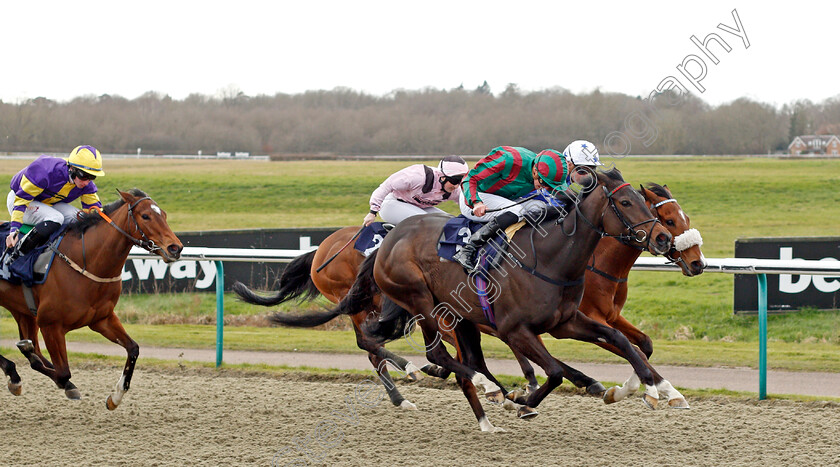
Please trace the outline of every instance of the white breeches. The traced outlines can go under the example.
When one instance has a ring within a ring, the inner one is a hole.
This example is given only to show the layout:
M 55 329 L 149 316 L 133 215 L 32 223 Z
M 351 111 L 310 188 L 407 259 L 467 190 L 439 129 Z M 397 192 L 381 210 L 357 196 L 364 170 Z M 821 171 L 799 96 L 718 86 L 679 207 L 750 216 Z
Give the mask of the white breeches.
M 520 204 L 515 204 L 515 202 L 504 197 L 488 193 L 478 192 L 479 197 L 485 205 L 488 211 L 484 216 L 478 217 L 472 214 L 472 209 L 466 203 L 466 199 L 462 191 L 459 200 L 459 205 L 461 213 L 466 217 L 471 220 L 479 222 L 487 222 L 505 212 L 512 212 L 518 216 L 521 221 L 526 214 L 540 211 L 547 204 L 540 200 L 530 200 Z
M 408 203 L 400 201 L 389 193 L 382 202 L 379 214 L 383 221 L 394 224 L 398 224 L 405 219 L 416 215 L 438 213 L 446 214 L 445 211 L 435 207 L 428 207 L 424 208 Z
M 60 202 L 51 206 L 38 201 L 31 201 L 24 213 L 22 223 L 27 224 L 34 225 L 44 221 L 52 221 L 63 225 L 73 220 L 79 211 L 77 208 L 67 203 Z M 7 199 L 7 207 L 11 216 L 16 198 L 14 191 L 10 190 Z

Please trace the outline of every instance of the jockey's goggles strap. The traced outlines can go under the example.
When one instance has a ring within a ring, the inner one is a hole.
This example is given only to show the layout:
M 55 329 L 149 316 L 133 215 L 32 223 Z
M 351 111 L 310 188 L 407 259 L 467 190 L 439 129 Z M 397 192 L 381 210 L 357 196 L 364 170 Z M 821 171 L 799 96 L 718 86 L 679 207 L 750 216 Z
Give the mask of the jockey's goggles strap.
M 624 187 L 629 186 L 630 186 L 630 183 L 625 183 L 621 185 L 620 185 L 608 193 L 607 197 L 610 198 L 618 191 Z
M 672 202 L 677 202 L 675 199 L 671 198 L 672 199 L 667 199 L 657 203 L 652 206 L 655 208 L 657 208 L 665 204 Z

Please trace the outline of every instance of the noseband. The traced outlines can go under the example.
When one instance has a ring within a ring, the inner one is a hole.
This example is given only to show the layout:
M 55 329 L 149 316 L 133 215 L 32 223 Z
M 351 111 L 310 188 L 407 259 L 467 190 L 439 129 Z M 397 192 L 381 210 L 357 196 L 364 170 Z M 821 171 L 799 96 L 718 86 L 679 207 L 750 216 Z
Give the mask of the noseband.
M 96 209 L 96 211 L 101 217 L 118 231 L 126 237 L 135 245 L 151 253 L 162 249 L 154 243 L 154 241 L 150 240 L 140 226 L 133 214 L 133 209 L 141 202 L 145 200 L 151 200 L 151 198 L 147 196 L 137 200 L 128 206 L 128 216 L 133 222 L 135 226 L 135 230 L 139 231 L 142 240 L 136 238 L 126 232 L 122 229 L 100 209 Z

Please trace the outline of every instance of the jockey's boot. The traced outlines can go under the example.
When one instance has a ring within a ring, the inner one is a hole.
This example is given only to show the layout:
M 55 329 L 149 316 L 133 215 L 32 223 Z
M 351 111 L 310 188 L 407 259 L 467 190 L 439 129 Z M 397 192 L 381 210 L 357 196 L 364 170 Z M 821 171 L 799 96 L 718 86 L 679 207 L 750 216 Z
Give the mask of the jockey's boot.
M 61 224 L 51 221 L 44 221 L 34 226 L 22 239 L 20 239 L 10 253 L 10 261 L 14 261 L 18 258 L 30 252 L 34 249 L 44 244 L 51 237 L 53 233 L 61 227 Z
M 510 212 L 505 212 L 498 216 L 493 218 L 472 235 L 467 242 L 452 258 L 463 266 L 469 273 L 474 271 L 477 267 L 474 257 L 478 250 L 483 246 L 500 231 L 502 231 L 518 221 L 518 216 Z

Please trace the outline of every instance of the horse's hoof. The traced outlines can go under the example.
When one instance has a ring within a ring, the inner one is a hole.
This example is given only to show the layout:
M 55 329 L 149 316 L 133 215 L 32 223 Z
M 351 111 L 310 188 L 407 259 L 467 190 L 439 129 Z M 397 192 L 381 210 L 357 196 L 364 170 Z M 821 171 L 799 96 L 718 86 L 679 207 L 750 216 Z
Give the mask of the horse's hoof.
M 506 396 L 507 399 L 520 404 L 523 404 L 523 402 L 526 398 L 527 394 L 525 390 L 520 388 L 518 388 L 509 392 Z
M 649 408 L 653 410 L 657 409 L 658 403 L 658 399 L 656 399 L 647 394 L 644 394 L 642 398 L 643 403 Z
M 615 386 L 605 391 L 605 392 L 603 396 L 603 400 L 605 404 L 611 404 L 617 402 L 615 395 L 617 391 L 617 387 Z
M 416 405 L 408 400 L 404 400 L 400 403 L 399 407 L 405 410 L 414 410 L 414 411 L 418 410 Z M 110 396 L 108 401 L 109 403 L 110 401 Z
M 409 372 L 406 376 L 406 377 L 409 382 L 415 382 L 419 381 L 423 378 L 423 374 L 419 371 L 415 371 L 410 373 Z
M 536 384 L 534 385 L 529 384 L 525 387 L 524 396 L 528 396 L 533 393 L 540 388 L 540 384 Z
M 494 391 L 486 393 L 485 396 L 488 401 L 495 404 L 501 404 L 506 400 L 501 390 L 496 390 L 498 391 Z
M 116 410 L 115 409 L 119 406 L 113 402 L 111 396 L 108 396 L 107 400 L 106 401 L 106 408 L 110 411 Z
M 683 398 L 675 398 L 668 401 L 668 405 L 672 408 L 679 409 L 689 409 L 690 407 L 687 401 Z
M 20 383 L 13 383 L 9 382 L 8 385 L 9 390 L 12 394 L 16 396 L 20 396 L 22 392 L 22 384 Z
M 517 416 L 521 419 L 527 420 L 535 417 L 539 414 L 536 409 L 523 405 L 518 408 L 517 412 Z
M 506 430 L 505 429 L 500 427 L 495 427 L 494 425 L 493 430 L 494 433 L 502 432 L 506 432 Z
M 512 401 L 508 399 L 507 399 L 503 402 L 502 406 L 504 409 L 512 411 L 517 409 L 518 408 L 518 404 L 517 404 Z
M 25 340 L 18 341 L 16 345 L 21 352 L 25 354 L 34 351 L 34 346 L 32 341 L 27 339 Z
M 76 388 L 75 387 L 73 388 L 65 389 L 65 394 L 68 399 L 73 400 L 79 400 L 81 399 L 81 395 L 80 391 Z
M 586 390 L 587 394 L 598 397 L 603 397 L 607 389 L 599 382 L 595 382 L 587 387 Z

